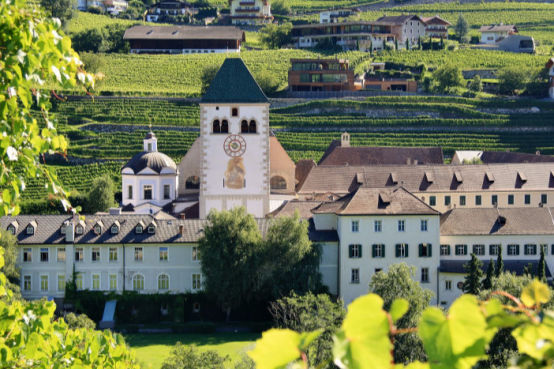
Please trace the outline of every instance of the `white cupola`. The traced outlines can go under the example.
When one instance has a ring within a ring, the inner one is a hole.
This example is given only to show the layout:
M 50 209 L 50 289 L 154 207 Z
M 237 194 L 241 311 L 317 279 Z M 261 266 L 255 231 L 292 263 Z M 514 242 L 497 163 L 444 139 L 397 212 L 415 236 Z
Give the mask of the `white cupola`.
M 151 130 L 145 137 L 143 141 L 144 148 L 143 151 L 146 152 L 157 152 L 157 139 L 153 132 Z

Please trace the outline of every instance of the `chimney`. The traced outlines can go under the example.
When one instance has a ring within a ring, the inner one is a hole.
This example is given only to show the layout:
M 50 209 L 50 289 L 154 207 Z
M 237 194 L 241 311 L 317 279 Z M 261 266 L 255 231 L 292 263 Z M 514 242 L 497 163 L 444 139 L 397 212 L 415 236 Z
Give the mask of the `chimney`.
M 181 213 L 180 215 L 179 213 L 179 218 L 182 220 L 186 219 L 185 218 L 185 213 Z
M 75 240 L 75 222 L 76 221 L 72 220 L 64 224 L 65 230 L 65 241 L 68 243 L 73 243 Z
M 341 136 L 341 147 L 350 147 L 350 135 L 346 132 L 344 132 Z
M 110 208 L 109 211 L 109 215 L 121 215 L 122 209 L 120 208 Z

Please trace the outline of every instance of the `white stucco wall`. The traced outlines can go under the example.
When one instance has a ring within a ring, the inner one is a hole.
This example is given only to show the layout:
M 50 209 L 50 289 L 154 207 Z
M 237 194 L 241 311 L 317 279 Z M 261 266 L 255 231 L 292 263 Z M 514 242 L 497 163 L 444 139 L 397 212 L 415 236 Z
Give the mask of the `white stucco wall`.
M 415 280 L 420 281 L 422 268 L 428 268 L 429 274 L 429 283 L 422 283 L 422 286 L 436 293 L 438 279 L 439 253 L 439 216 L 366 216 L 362 217 L 340 216 L 338 220 L 338 230 L 340 241 L 340 280 L 339 293 L 347 305 L 358 297 L 368 293 L 371 276 L 379 269 L 386 271 L 391 264 L 404 263 L 416 267 Z M 408 257 L 399 258 L 395 257 L 395 244 L 404 243 L 409 245 Z M 372 258 L 372 244 L 385 244 L 385 258 Z M 349 248 L 351 244 L 362 244 L 362 258 L 349 258 Z M 419 247 L 420 243 L 430 243 L 432 247 L 432 257 L 419 257 Z M 359 283 L 351 283 L 352 269 L 359 269 Z M 374 232 L 374 220 L 380 220 L 382 224 L 382 232 Z M 352 232 L 351 225 L 352 220 L 359 220 L 359 232 Z M 399 220 L 405 220 L 405 231 L 400 233 L 397 229 Z M 420 231 L 421 220 L 428 220 L 427 231 Z M 436 303 L 435 297 L 431 303 Z

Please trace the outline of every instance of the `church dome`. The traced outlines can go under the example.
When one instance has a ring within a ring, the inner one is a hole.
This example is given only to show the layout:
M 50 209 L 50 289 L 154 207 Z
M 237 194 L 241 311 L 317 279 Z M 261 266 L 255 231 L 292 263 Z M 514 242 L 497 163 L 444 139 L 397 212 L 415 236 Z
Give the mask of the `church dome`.
M 149 168 L 160 174 L 163 168 L 170 168 L 176 171 L 177 169 L 176 162 L 168 156 L 160 152 L 155 151 L 147 152 L 146 151 L 137 154 L 132 157 L 125 165 L 122 169 L 128 168 L 132 169 L 135 174 L 141 171 L 146 168 Z

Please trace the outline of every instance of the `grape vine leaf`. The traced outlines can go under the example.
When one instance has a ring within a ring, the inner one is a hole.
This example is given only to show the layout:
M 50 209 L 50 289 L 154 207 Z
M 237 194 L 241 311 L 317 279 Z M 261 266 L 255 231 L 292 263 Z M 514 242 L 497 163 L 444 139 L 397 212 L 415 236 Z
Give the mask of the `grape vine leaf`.
M 521 300 L 525 306 L 529 307 L 538 306 L 542 304 L 547 303 L 550 299 L 550 291 L 547 285 L 541 282 L 536 279 L 534 279 L 531 283 L 524 288 L 521 295 Z
M 449 316 L 445 317 L 441 310 L 435 307 L 429 308 L 423 312 L 419 332 L 428 355 L 431 368 L 444 368 L 470 369 L 478 361 L 486 357 L 485 350 L 488 343 L 494 335 L 497 329 L 487 329 L 487 325 L 483 311 L 479 307 L 476 296 L 464 295 L 455 301 L 449 311 Z
M 395 299 L 392 304 L 390 308 L 389 312 L 394 323 L 395 323 L 403 316 L 408 312 L 409 308 L 409 304 L 407 300 L 400 298 L 402 299 Z
M 308 347 L 310 343 L 320 335 L 322 331 L 317 331 L 301 333 L 295 332 L 289 329 L 271 329 L 262 334 L 262 338 L 256 341 L 256 345 L 254 349 L 248 352 L 248 356 L 256 363 L 256 368 L 261 369 L 275 369 L 286 368 L 290 363 L 300 359 L 301 353 Z
M 357 299 L 350 305 L 346 316 L 341 328 L 337 333 L 334 338 L 335 343 L 333 351 L 335 364 L 341 368 L 356 369 L 388 369 L 392 367 L 392 358 L 391 351 L 393 347 L 389 337 L 390 330 L 388 317 L 386 313 L 383 309 L 383 300 L 378 296 L 374 294 L 370 294 Z

